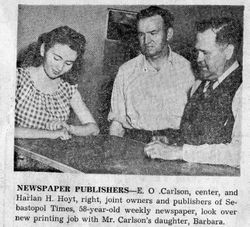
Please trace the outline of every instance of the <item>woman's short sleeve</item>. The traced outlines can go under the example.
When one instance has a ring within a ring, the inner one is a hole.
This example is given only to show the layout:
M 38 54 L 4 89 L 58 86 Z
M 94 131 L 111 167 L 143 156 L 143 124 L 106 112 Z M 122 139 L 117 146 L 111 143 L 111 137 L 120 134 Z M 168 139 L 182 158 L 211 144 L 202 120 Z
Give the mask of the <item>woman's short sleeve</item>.
M 22 86 L 29 81 L 30 77 L 28 73 L 25 69 L 21 68 L 17 68 L 16 72 L 17 78 L 16 84 L 18 88 L 19 87 Z
M 65 93 L 65 94 L 69 100 L 72 98 L 78 87 L 78 86 L 77 84 L 73 85 L 71 85 L 67 82 L 63 82 L 62 85 L 61 89 L 59 90 L 63 89 Z

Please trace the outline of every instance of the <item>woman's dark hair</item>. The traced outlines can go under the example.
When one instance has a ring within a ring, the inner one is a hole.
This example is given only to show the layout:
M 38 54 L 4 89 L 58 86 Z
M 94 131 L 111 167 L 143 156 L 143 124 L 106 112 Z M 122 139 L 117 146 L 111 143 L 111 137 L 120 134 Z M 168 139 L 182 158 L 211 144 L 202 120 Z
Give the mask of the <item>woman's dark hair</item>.
M 52 47 L 56 44 L 60 44 L 67 45 L 73 50 L 77 52 L 77 56 L 76 60 L 73 65 L 71 70 L 63 75 L 62 74 L 62 79 L 63 79 L 71 84 L 76 84 L 78 81 L 78 75 L 82 69 L 83 61 L 83 56 L 85 49 L 86 40 L 84 36 L 67 26 L 63 26 L 56 28 L 49 32 L 41 34 L 36 42 L 31 44 L 27 47 L 19 52 L 17 58 L 17 67 L 25 67 L 32 66 L 36 67 L 40 66 L 43 62 L 44 58 L 40 54 L 40 49 L 42 44 L 44 44 L 45 53 Z

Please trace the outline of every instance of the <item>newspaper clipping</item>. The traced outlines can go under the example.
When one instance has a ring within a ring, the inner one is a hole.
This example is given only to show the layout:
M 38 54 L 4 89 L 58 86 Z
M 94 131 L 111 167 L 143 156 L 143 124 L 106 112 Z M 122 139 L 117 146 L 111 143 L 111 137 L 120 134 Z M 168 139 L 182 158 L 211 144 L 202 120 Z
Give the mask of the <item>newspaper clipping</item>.
M 249 4 L 245 1 L 156 1 L 68 1 L 41 1 L 24 0 L 7 2 L 1 1 L 0 14 L 2 36 L 0 40 L 1 51 L 0 120 L 1 129 L 0 136 L 1 147 L 0 176 L 1 189 L 0 226 L 166 226 L 206 226 L 241 227 L 250 226 L 248 151 L 249 139 L 249 80 L 247 76 L 249 71 Z

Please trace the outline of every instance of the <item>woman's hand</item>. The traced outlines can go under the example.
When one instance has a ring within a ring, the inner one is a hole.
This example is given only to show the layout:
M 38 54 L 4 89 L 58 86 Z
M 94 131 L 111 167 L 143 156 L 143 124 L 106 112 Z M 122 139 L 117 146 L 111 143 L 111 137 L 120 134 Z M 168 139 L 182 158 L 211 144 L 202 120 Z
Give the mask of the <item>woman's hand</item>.
M 167 144 L 169 143 L 169 139 L 165 136 L 153 136 L 152 141 L 157 141 Z
M 100 133 L 100 130 L 96 123 L 90 123 L 89 126 L 90 124 L 89 128 L 90 126 L 92 130 L 92 135 L 96 136 L 97 135 Z
M 84 125 L 78 126 L 68 125 L 64 127 L 68 130 L 68 132 L 71 134 L 78 136 L 83 136 L 94 135 L 98 135 L 100 130 L 99 130 L 98 126 L 94 123 L 89 123 Z
M 55 139 L 59 138 L 63 140 L 66 140 L 71 138 L 71 135 L 69 133 L 70 126 L 65 122 L 63 121 L 59 121 L 60 120 L 56 121 L 52 121 L 47 123 L 46 126 L 47 130 L 48 130 L 52 131 L 53 135 L 52 137 Z M 54 130 L 54 134 L 53 132 Z
M 182 147 L 170 146 L 167 145 L 159 141 L 155 141 L 146 145 L 144 149 L 144 153 L 150 158 L 155 159 L 157 158 L 167 160 L 173 160 L 182 159 Z
M 58 120 L 54 120 L 56 121 L 51 121 L 46 123 L 46 129 L 49 130 L 53 131 L 65 128 L 68 129 L 68 126 L 66 122 Z
M 71 138 L 71 136 L 67 130 L 68 129 L 64 128 L 60 130 L 56 130 L 55 133 L 56 138 L 54 139 L 59 138 L 62 140 L 67 140 Z

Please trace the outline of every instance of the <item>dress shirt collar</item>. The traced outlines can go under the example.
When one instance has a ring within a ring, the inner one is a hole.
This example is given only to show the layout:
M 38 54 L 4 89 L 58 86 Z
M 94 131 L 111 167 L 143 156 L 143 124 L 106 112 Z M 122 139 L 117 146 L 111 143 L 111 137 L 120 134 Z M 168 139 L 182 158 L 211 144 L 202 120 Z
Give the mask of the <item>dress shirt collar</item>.
M 230 75 L 233 71 L 239 67 L 239 63 L 236 61 L 221 75 L 213 85 L 213 89 L 216 89 L 214 88 L 218 87 L 219 84 L 223 82 L 222 81 Z M 210 82 L 208 80 L 205 85 L 204 92 L 205 92 Z
M 147 72 L 152 71 L 157 72 L 157 70 L 153 68 L 151 64 L 148 61 L 144 55 L 143 54 L 142 68 L 144 72 Z M 172 65 L 173 61 L 173 55 L 171 47 L 168 44 L 168 49 L 169 51 L 167 59 L 166 57 L 168 63 L 169 61 Z
M 218 83 L 220 84 L 227 76 L 231 74 L 231 72 L 232 72 L 239 67 L 239 63 L 236 61 L 218 78 Z

